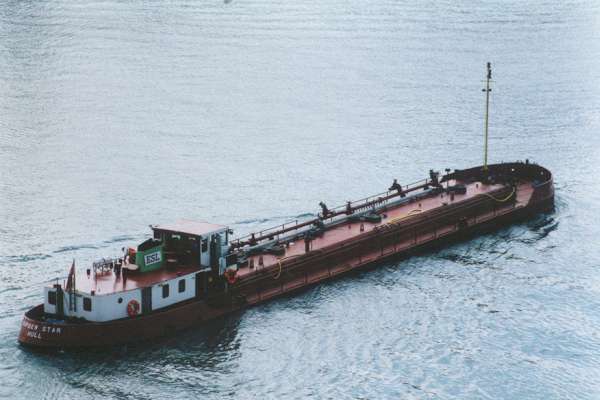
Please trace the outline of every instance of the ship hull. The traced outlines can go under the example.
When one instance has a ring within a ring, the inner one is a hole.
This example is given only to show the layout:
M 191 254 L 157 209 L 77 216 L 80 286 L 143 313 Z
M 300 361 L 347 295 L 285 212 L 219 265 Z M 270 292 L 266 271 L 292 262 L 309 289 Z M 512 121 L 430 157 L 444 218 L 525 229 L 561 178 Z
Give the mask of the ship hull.
M 516 166 L 531 176 L 533 189 L 527 203 L 517 207 L 514 203 L 480 208 L 466 219 L 464 210 L 448 213 L 441 223 L 434 224 L 431 219 L 425 219 L 413 227 L 414 234 L 407 235 L 398 228 L 376 230 L 360 243 L 343 243 L 328 251 L 319 252 L 309 257 L 295 261 L 290 265 L 280 265 L 278 270 L 266 270 L 262 276 L 247 282 L 241 281 L 229 287 L 227 293 L 216 297 L 207 302 L 203 300 L 194 300 L 146 315 L 103 323 L 84 322 L 70 323 L 43 319 L 43 306 L 39 305 L 28 311 L 23 319 L 19 336 L 19 343 L 40 348 L 71 348 L 112 346 L 160 338 L 236 311 L 288 294 L 302 290 L 315 284 L 376 265 L 388 260 L 402 258 L 435 246 L 442 246 L 450 242 L 463 240 L 486 231 L 494 230 L 512 223 L 528 219 L 537 214 L 552 211 L 554 206 L 554 191 L 552 177 L 548 171 L 536 165 L 515 163 L 490 166 L 490 169 Z M 478 174 L 482 167 L 456 172 L 465 175 Z M 538 173 L 543 179 L 534 180 Z
M 182 304 L 165 311 L 157 312 L 149 315 L 107 322 L 96 323 L 92 322 L 73 323 L 43 319 L 43 305 L 41 304 L 28 311 L 23 318 L 18 340 L 23 345 L 40 348 L 56 349 L 103 347 L 137 343 L 170 335 L 187 328 L 218 317 L 236 310 L 223 307 L 213 308 L 200 301 L 193 301 L 186 304 Z

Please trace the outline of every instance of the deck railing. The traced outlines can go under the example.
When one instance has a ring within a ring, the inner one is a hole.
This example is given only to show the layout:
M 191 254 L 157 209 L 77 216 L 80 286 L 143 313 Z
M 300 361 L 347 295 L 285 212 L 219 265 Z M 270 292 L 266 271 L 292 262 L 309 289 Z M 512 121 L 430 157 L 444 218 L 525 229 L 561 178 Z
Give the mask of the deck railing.
M 327 215 L 318 214 L 318 218 L 303 220 L 296 219 L 285 223 L 255 232 L 236 239 L 231 242 L 233 247 L 240 247 L 246 244 L 257 244 L 266 239 L 271 240 L 278 238 L 283 234 L 290 232 L 297 234 L 306 230 L 310 229 L 312 225 L 318 221 L 327 222 L 332 222 L 343 218 L 347 215 L 346 212 L 349 206 L 353 211 L 360 211 L 365 210 L 374 206 L 380 206 L 388 203 L 400 194 L 398 190 L 389 190 L 384 192 L 366 197 L 361 199 L 355 200 L 328 210 L 329 211 Z M 407 193 L 427 186 L 430 181 L 427 178 L 401 186 L 402 193 Z

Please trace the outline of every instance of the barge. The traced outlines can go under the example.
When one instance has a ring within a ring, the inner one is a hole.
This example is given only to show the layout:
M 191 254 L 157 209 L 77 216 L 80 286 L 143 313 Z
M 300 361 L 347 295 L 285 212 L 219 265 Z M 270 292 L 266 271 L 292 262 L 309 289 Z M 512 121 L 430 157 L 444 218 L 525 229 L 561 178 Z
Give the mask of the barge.
M 487 165 L 487 139 L 484 165 L 460 170 L 446 169 L 444 174 L 430 170 L 427 178 L 409 185 L 402 185 L 395 180 L 386 192 L 332 208 L 320 202 L 320 211 L 315 218 L 292 222 L 234 239 L 230 227 L 210 223 L 182 220 L 169 224 L 151 226 L 152 237 L 112 259 L 99 260 L 81 271 L 72 264 L 65 282 L 57 281 L 44 289 L 44 302 L 27 311 L 23 318 L 18 340 L 25 345 L 41 348 L 73 348 L 112 346 L 159 338 L 227 314 L 389 259 L 401 257 L 424 247 L 466 237 L 484 229 L 492 229 L 554 209 L 553 177 L 548 169 L 528 161 Z M 491 74 L 488 63 L 487 100 Z

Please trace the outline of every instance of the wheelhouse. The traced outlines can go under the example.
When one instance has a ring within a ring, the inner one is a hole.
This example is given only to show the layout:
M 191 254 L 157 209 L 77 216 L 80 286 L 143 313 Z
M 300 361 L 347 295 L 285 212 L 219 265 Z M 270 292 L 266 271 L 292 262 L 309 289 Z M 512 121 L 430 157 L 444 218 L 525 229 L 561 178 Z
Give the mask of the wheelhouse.
M 229 230 L 226 226 L 188 220 L 180 220 L 173 224 L 151 226 L 154 233 L 153 238 L 141 244 L 138 253 L 142 252 L 142 257 L 136 256 L 136 263 L 147 265 L 147 260 L 153 265 L 159 265 L 158 269 L 166 264 L 168 266 L 181 265 L 198 267 L 203 271 L 209 269 L 216 273 L 221 274 L 224 267 L 223 256 L 227 253 L 229 237 Z

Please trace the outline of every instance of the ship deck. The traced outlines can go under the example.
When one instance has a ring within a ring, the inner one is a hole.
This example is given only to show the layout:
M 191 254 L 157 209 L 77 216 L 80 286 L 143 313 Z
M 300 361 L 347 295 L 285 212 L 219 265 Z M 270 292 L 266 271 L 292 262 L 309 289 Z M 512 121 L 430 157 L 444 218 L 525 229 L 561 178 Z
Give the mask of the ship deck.
M 129 272 L 125 280 L 122 275 L 118 276 L 112 271 L 106 271 L 88 275 L 79 270 L 76 276 L 76 291 L 83 293 L 90 293 L 94 291 L 96 295 L 104 295 L 127 291 L 151 286 L 161 282 L 173 279 L 182 276 L 200 271 L 200 267 L 186 266 L 178 266 L 171 268 L 162 268 L 158 270 L 143 273 Z
M 485 184 L 481 182 L 472 182 L 468 183 L 459 181 L 451 180 L 449 185 L 461 184 L 465 185 L 467 189 L 465 194 L 455 194 L 453 201 L 448 194 L 437 195 L 424 198 L 417 202 L 401 204 L 394 208 L 390 208 L 385 212 L 385 216 L 379 223 L 369 222 L 346 222 L 326 230 L 322 236 L 311 239 L 310 246 L 310 251 L 321 249 L 360 235 L 382 225 L 401 220 L 416 213 L 420 214 L 433 210 L 446 204 L 455 204 L 482 194 L 489 193 L 502 188 L 503 184 Z M 238 277 L 242 278 L 262 269 L 272 267 L 282 261 L 305 254 L 305 242 L 300 240 L 290 243 L 289 247 L 285 247 L 285 254 L 280 256 L 269 254 L 255 255 L 248 257 L 249 261 L 253 258 L 254 268 L 249 267 L 250 263 L 239 269 L 237 273 Z M 527 203 L 533 192 L 531 182 L 523 181 L 517 185 L 516 201 L 517 205 Z M 258 262 L 262 256 L 262 265 Z

